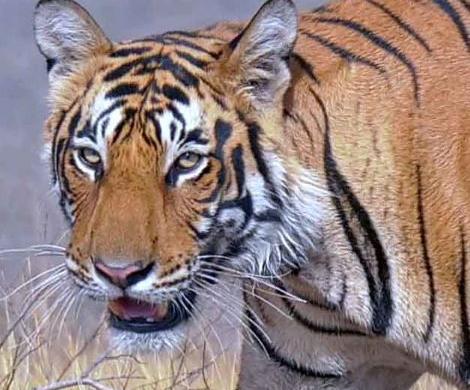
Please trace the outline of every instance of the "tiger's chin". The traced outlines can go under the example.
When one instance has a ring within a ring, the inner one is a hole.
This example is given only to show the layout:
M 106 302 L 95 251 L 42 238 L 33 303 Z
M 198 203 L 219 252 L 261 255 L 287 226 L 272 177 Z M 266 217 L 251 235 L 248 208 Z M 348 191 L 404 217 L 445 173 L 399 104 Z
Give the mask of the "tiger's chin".
M 122 297 L 108 302 L 108 320 L 111 333 L 111 342 L 117 349 L 131 353 L 140 352 L 157 352 L 171 351 L 177 349 L 184 341 L 188 324 L 191 320 L 190 315 L 186 310 L 182 310 L 178 308 L 177 304 L 171 301 L 159 303 L 151 303 L 127 297 Z
M 114 328 L 111 324 L 110 329 L 110 341 L 112 348 L 124 353 L 132 354 L 141 353 L 153 353 L 166 354 L 170 355 L 180 350 L 186 339 L 186 329 L 187 324 L 183 324 L 170 330 L 150 333 L 138 333 Z
M 223 338 L 224 334 L 238 334 L 243 308 L 242 293 L 238 288 L 240 281 L 221 277 L 218 283 L 211 286 L 209 290 L 202 290 L 197 293 L 192 290 L 182 290 L 170 299 L 165 301 L 145 301 L 142 296 L 132 298 L 128 295 L 108 300 L 109 343 L 113 350 L 128 354 L 142 353 L 147 354 L 153 354 L 158 353 L 158 358 L 173 357 L 181 353 L 191 353 L 199 351 L 204 351 L 209 343 L 211 352 L 215 356 L 223 353 L 228 346 L 239 342 L 239 337 Z M 227 297 L 226 303 L 223 297 Z

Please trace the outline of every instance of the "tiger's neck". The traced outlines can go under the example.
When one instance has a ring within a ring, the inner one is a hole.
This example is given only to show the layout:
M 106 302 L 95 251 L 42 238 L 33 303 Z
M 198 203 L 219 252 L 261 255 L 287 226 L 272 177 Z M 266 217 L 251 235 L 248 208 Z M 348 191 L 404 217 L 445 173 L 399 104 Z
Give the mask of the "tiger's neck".
M 467 106 L 470 78 L 458 77 L 468 64 L 468 56 L 462 56 L 459 44 L 447 44 L 462 40 L 456 29 L 450 26 L 438 34 L 427 33 L 434 54 L 422 55 L 423 41 L 403 40 L 406 35 L 391 33 L 398 30 L 393 20 L 384 15 L 366 20 L 367 28 L 399 48 L 407 48 L 405 53 L 392 52 L 359 29 L 354 30 L 371 11 L 371 2 L 349 2 L 335 3 L 325 14 L 310 14 L 301 18 L 300 32 L 291 62 L 292 76 L 291 87 L 286 96 L 284 109 L 285 131 L 275 147 L 289 160 L 296 160 L 319 181 L 330 195 L 325 200 L 326 218 L 318 222 L 322 229 L 322 257 L 316 257 L 303 264 L 301 273 L 289 282 L 317 306 L 311 319 L 314 324 L 337 328 L 344 323 L 380 342 L 388 342 L 386 349 L 395 348 L 401 354 L 418 356 L 425 368 L 445 375 L 459 383 L 470 384 L 470 336 L 468 313 L 468 271 L 470 196 L 470 181 L 467 175 L 470 158 L 467 133 L 470 126 Z M 428 26 L 430 21 L 446 23 L 441 9 L 428 4 L 386 0 L 385 4 L 416 25 Z M 282 332 L 290 323 L 271 321 L 269 327 L 277 328 L 297 346 L 302 340 Z M 351 19 L 352 14 L 358 20 L 356 25 L 345 23 L 338 29 L 338 21 Z M 311 345 L 313 350 L 329 341 L 321 338 Z M 233 38 L 241 27 L 237 25 L 234 32 L 228 29 L 227 39 Z M 443 92 L 452 95 L 452 99 L 442 98 Z M 340 350 L 345 335 L 341 333 Z M 283 345 L 289 345 L 289 340 L 281 340 Z
M 287 127 L 285 132 L 292 143 L 284 147 L 300 157 L 303 165 L 323 181 L 325 188 L 331 195 L 328 201 L 328 219 L 322 223 L 324 252 L 328 260 L 305 264 L 304 269 L 311 275 L 309 294 L 318 304 L 334 310 L 373 336 L 385 338 L 406 354 L 418 355 L 428 371 L 439 372 L 459 381 L 470 381 L 466 272 L 468 246 L 467 217 L 470 213 L 468 194 L 464 187 L 466 180 L 453 171 L 452 166 L 459 166 L 461 155 L 435 157 L 436 143 L 432 138 L 438 136 L 441 147 L 450 148 L 452 142 L 459 142 L 460 129 L 456 128 L 449 140 L 442 139 L 440 129 L 434 128 L 417 113 L 414 103 L 409 102 L 410 109 L 405 119 L 394 111 L 379 107 L 367 97 L 367 84 L 362 88 L 354 67 L 342 64 L 333 75 L 324 76 L 321 86 L 313 85 L 307 74 L 294 78 L 293 89 L 288 97 L 285 112 Z M 433 129 L 425 134 L 411 129 L 427 128 Z M 388 88 L 383 85 L 384 99 Z M 335 320 L 329 324 L 336 327 Z

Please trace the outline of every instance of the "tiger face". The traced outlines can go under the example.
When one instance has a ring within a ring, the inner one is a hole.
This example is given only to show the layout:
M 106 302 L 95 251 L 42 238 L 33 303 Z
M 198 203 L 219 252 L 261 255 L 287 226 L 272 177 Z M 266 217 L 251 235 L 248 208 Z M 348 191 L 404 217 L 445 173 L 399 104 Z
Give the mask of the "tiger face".
M 39 2 L 35 16 L 35 28 L 38 45 L 48 64 L 52 112 L 46 124 L 46 142 L 50 155 L 53 185 L 59 195 L 62 210 L 70 224 L 71 236 L 66 262 L 73 280 L 92 297 L 105 300 L 108 304 L 110 323 L 118 335 L 127 337 L 135 347 L 150 339 L 158 346 L 177 343 L 187 331 L 195 311 L 205 315 L 214 310 L 206 288 L 240 272 L 276 274 L 287 264 L 297 264 L 314 245 L 321 212 L 314 180 L 289 151 L 289 143 L 283 141 L 283 100 L 290 81 L 289 59 L 296 37 L 297 16 L 293 4 L 286 0 L 275 0 L 266 4 L 239 35 L 230 40 L 211 30 L 194 33 L 175 32 L 122 43 L 112 43 L 85 10 L 71 0 L 47 0 Z

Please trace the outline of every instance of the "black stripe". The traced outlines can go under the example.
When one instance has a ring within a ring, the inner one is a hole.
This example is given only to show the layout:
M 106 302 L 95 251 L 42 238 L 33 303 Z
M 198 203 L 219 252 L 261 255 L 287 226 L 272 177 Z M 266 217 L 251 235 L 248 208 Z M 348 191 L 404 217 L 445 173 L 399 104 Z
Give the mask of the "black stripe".
M 205 31 L 211 28 L 205 27 L 207 28 L 197 30 L 195 31 L 186 31 L 178 30 L 165 32 L 164 35 L 166 37 L 174 35 L 178 35 L 189 38 L 199 40 L 197 41 L 206 40 L 219 42 L 225 42 L 225 41 L 212 35 L 204 34 L 208 31 Z
M 222 201 L 219 206 L 219 210 L 222 210 L 238 208 L 242 209 L 243 211 L 246 209 L 251 211 L 252 213 L 252 206 L 251 195 L 247 194 L 248 195 L 240 198 Z
M 459 286 L 460 306 L 461 311 L 460 316 L 461 316 L 462 338 L 462 358 L 459 369 L 459 373 L 466 384 L 470 384 L 470 328 L 467 304 L 467 293 L 466 289 L 467 283 L 466 273 L 467 259 L 466 242 L 463 227 L 460 228 L 461 242 L 461 270 Z
M 183 116 L 180 112 L 172 103 L 168 104 L 167 108 L 172 114 L 181 124 L 184 129 L 186 128 L 186 122 Z
M 208 238 L 210 234 L 210 231 L 206 232 L 201 232 L 190 222 L 186 222 L 186 224 L 191 231 L 194 237 L 200 241 L 202 241 Z
M 315 74 L 314 70 L 313 65 L 307 62 L 301 55 L 297 53 L 293 53 L 291 56 L 300 66 L 305 73 L 317 84 L 321 84 L 319 80 Z
M 204 176 L 211 172 L 212 168 L 212 162 L 213 161 L 209 160 L 205 168 L 200 172 L 198 176 L 197 176 L 193 179 L 195 182 L 202 179 Z
M 222 98 L 217 95 L 218 94 L 212 93 L 211 94 L 212 99 L 213 99 L 216 103 L 223 111 L 227 111 L 228 109 L 227 105 L 225 103 L 222 99 Z
M 56 143 L 55 150 L 54 156 L 55 154 L 55 171 L 57 176 L 56 177 L 59 183 L 59 187 L 61 187 L 61 179 L 63 176 L 61 170 L 61 156 L 64 150 L 65 143 L 65 139 L 61 138 L 63 139 L 59 139 Z
M 151 137 L 145 129 L 141 132 L 141 133 L 145 143 L 149 146 L 153 148 L 155 151 L 159 150 L 157 143 L 156 143 L 154 138 Z
M 125 63 L 110 71 L 105 75 L 103 80 L 106 82 L 114 81 L 123 77 L 134 71 L 136 75 L 141 75 L 154 73 L 158 69 L 168 71 L 180 82 L 187 87 L 198 87 L 200 81 L 181 65 L 176 63 L 168 56 L 158 54 L 150 56 L 139 58 Z
M 300 116 L 298 116 L 301 126 L 304 132 L 309 140 L 312 149 L 313 152 L 315 148 L 315 143 L 313 139 L 312 135 L 306 123 L 302 117 Z
M 283 116 L 290 119 L 295 123 L 299 122 L 298 121 L 298 120 L 288 109 L 284 108 L 283 111 Z
M 237 187 L 238 193 L 238 197 L 241 197 L 243 193 L 245 185 L 245 167 L 243 155 L 243 150 L 241 145 L 237 145 L 237 146 L 232 152 L 232 162 L 236 177 Z
M 320 6 L 310 11 L 313 13 L 323 13 L 330 12 L 329 6 L 327 5 L 324 5 Z
M 175 78 L 177 80 L 187 87 L 193 87 L 197 88 L 199 85 L 199 81 L 194 75 L 181 65 L 175 63 L 168 57 L 163 56 L 158 66 L 159 69 L 165 70 L 171 73 Z
M 214 129 L 215 129 L 216 143 L 215 155 L 222 163 L 224 160 L 224 154 L 223 149 L 227 141 L 230 137 L 232 133 L 232 126 L 227 122 L 221 119 L 217 119 Z
M 470 1 L 468 0 L 459 0 L 462 5 L 470 12 Z
M 47 60 L 46 58 L 46 66 L 47 72 L 48 74 L 57 63 L 57 61 L 56 59 L 52 59 L 48 58 Z
M 113 111 L 118 108 L 122 107 L 126 103 L 126 99 L 122 99 L 115 102 L 108 108 L 105 111 L 101 112 L 95 122 L 95 126 L 105 117 L 107 116 Z M 95 133 L 97 132 L 96 128 L 95 130 L 94 128 Z
M 312 332 L 319 333 L 336 336 L 368 336 L 366 333 L 356 330 L 345 329 L 322 326 L 315 324 L 298 312 L 295 306 L 291 303 L 287 297 L 281 296 L 282 299 L 289 312 L 289 315 L 297 321 L 303 326 Z
M 178 38 L 172 37 L 166 37 L 165 40 L 169 43 L 173 45 L 177 45 L 192 49 L 206 54 L 213 58 L 214 59 L 218 59 L 220 56 L 220 52 L 214 52 L 207 49 L 199 45 L 189 41 Z
M 242 236 L 233 238 L 228 248 L 222 255 L 224 256 L 231 257 L 238 257 L 247 251 L 246 250 L 245 243 L 250 239 L 254 237 L 256 232 L 253 229 Z
M 282 219 L 278 210 L 270 209 L 267 210 L 254 215 L 255 220 L 259 222 L 282 223 Z
M 225 96 L 225 92 L 218 88 L 213 84 L 206 78 L 204 76 L 200 76 L 200 81 L 202 81 L 207 87 L 211 89 L 211 92 L 215 93 L 217 95 L 222 97 Z
M 226 209 L 230 209 L 237 208 L 242 210 L 244 214 L 244 220 L 243 224 L 239 228 L 239 233 L 246 228 L 252 217 L 253 213 L 253 203 L 251 195 L 248 191 L 244 197 L 232 200 L 225 201 L 220 204 L 218 210 L 219 211 Z
M 129 122 L 129 128 L 126 134 L 122 137 L 121 142 L 123 142 L 130 138 L 134 125 L 134 118 L 137 112 L 137 110 L 133 108 L 126 108 L 124 113 L 124 117 L 118 125 L 117 125 L 113 135 L 112 143 L 116 142 L 116 141 L 120 136 L 121 135 L 125 125 Z
M 330 379 L 337 379 L 342 378 L 340 374 L 322 372 L 299 364 L 297 361 L 282 356 L 265 336 L 257 327 L 262 326 L 255 319 L 248 308 L 248 305 L 246 298 L 246 293 L 244 293 L 245 297 L 245 303 L 247 307 L 245 311 L 245 316 L 249 319 L 248 324 L 251 333 L 256 336 L 255 340 L 262 350 L 266 352 L 270 360 L 271 360 L 277 363 L 281 366 L 285 367 L 301 375 L 313 378 Z M 256 323 L 259 326 L 255 326 Z
M 139 86 L 137 84 L 133 83 L 123 83 L 118 85 L 106 93 L 105 98 L 110 99 L 118 98 L 121 97 L 133 94 L 136 94 L 140 92 Z
M 187 133 L 185 139 L 185 143 L 194 143 L 200 145 L 207 145 L 209 142 L 209 140 L 205 138 L 202 129 L 196 128 Z
M 57 125 L 54 130 L 54 133 L 51 147 L 52 147 L 51 153 L 51 157 L 52 161 L 51 160 L 52 179 L 54 185 L 57 182 L 58 166 L 57 139 L 60 131 L 60 129 L 66 117 L 67 113 L 67 111 L 63 111 L 60 117 Z
M 380 335 L 385 335 L 391 321 L 393 307 L 390 289 L 390 276 L 386 254 L 375 229 L 372 220 L 367 211 L 362 205 L 339 170 L 333 155 L 330 137 L 330 127 L 328 115 L 324 104 L 316 92 L 310 89 L 315 99 L 321 108 L 324 118 L 325 127 L 324 164 L 328 187 L 332 195 L 331 199 L 337 211 L 345 234 L 351 246 L 352 250 L 359 260 L 365 274 L 369 289 L 369 294 L 373 312 L 372 325 L 372 331 Z M 372 271 L 373 267 L 377 267 L 377 278 L 375 278 Z
M 126 75 L 141 63 L 143 67 L 144 66 L 153 59 L 156 60 L 161 56 L 154 56 L 150 57 L 146 57 L 137 59 L 123 64 L 113 69 L 106 74 L 103 79 L 104 82 L 109 82 L 114 81 L 121 78 Z
M 130 48 L 125 48 L 119 49 L 110 54 L 110 57 L 115 58 L 127 57 L 133 55 L 141 55 L 152 50 L 152 48 L 150 47 L 128 47 Z
M 275 205 L 282 207 L 283 203 L 272 180 L 270 172 L 266 163 L 264 159 L 262 147 L 259 140 L 259 137 L 262 132 L 262 130 L 256 122 L 250 122 L 246 121 L 242 114 L 239 113 L 239 117 L 245 124 L 247 128 L 248 136 L 250 145 L 250 149 L 257 165 L 257 169 L 263 178 L 265 182 L 270 195 L 272 200 Z
M 86 137 L 90 139 L 92 141 L 96 143 L 96 135 L 95 131 L 92 127 L 90 121 L 91 120 L 88 120 L 83 128 L 76 132 L 76 136 L 82 138 L 82 137 Z M 104 121 L 102 125 L 106 125 L 106 121 Z
M 229 46 L 230 49 L 233 53 L 237 47 L 239 43 L 244 35 L 246 30 L 249 26 L 250 25 L 248 25 L 240 32 L 238 34 L 235 38 L 230 41 Z
M 162 143 L 161 136 L 161 127 L 159 123 L 155 117 L 155 112 L 151 111 L 149 112 L 147 112 L 146 116 L 148 120 L 152 123 L 155 129 L 155 136 L 159 144 L 160 143 L 161 144 Z
M 427 237 L 426 224 L 424 214 L 424 205 L 422 189 L 422 181 L 420 165 L 416 165 L 417 186 L 418 206 L 418 217 L 420 232 L 420 236 L 424 262 L 429 284 L 429 297 L 430 301 L 428 313 L 429 321 L 425 332 L 423 336 L 425 342 L 428 342 L 433 328 L 435 317 L 435 293 L 436 295 L 432 267 L 428 250 Z
M 415 66 L 408 57 L 397 48 L 376 33 L 357 22 L 351 20 L 347 20 L 339 18 L 328 18 L 320 17 L 315 19 L 317 22 L 342 26 L 358 33 L 375 45 L 395 57 L 407 67 L 412 77 L 414 88 L 414 96 L 417 103 L 419 104 L 419 87 L 418 78 Z M 436 0 L 441 1 L 443 0 Z
M 338 305 L 343 311 L 344 309 L 344 305 L 348 292 L 347 278 L 347 274 L 344 272 L 343 271 L 342 280 L 342 288 L 340 296 L 338 300 Z
M 100 128 L 101 134 L 104 139 L 105 137 L 106 130 L 109 124 L 110 120 L 111 119 L 107 118 L 106 119 L 102 121 Z M 93 137 L 95 138 L 94 142 L 96 143 L 96 139 L 97 129 L 94 129 L 94 133 Z
M 356 63 L 368 66 L 382 73 L 386 72 L 384 68 L 380 65 L 362 56 L 352 52 L 347 49 L 336 44 L 321 36 L 308 32 L 304 31 L 300 31 L 301 33 L 309 38 L 314 40 L 331 51 L 332 52 L 337 55 L 341 58 L 347 61 L 352 63 Z
M 75 135 L 76 129 L 80 121 L 81 117 L 81 109 L 79 108 L 75 114 L 74 114 L 69 123 L 68 130 L 69 138 L 71 138 Z
M 172 142 L 174 142 L 177 128 L 175 122 L 171 122 L 170 127 L 170 138 Z
M 196 67 L 203 69 L 209 64 L 209 62 L 195 57 L 188 53 L 177 50 L 176 49 L 175 53 L 177 56 L 187 61 Z
M 170 35 L 180 35 L 185 37 L 194 38 L 199 38 L 198 32 L 194 31 L 175 30 L 171 30 L 173 31 L 169 31 L 165 32 L 163 36 L 166 37 Z
M 140 41 L 151 41 L 178 46 L 180 46 L 194 50 L 199 52 L 204 53 L 215 59 L 219 58 L 220 53 L 213 52 L 195 43 L 185 39 L 179 38 L 172 36 L 168 35 L 172 33 L 165 33 L 167 34 L 151 36 Z
M 217 186 L 210 195 L 206 198 L 201 200 L 200 202 L 205 203 L 212 202 L 216 199 L 219 192 L 221 190 L 226 178 L 226 170 L 224 160 L 224 147 L 227 141 L 230 137 L 232 133 L 232 126 L 227 122 L 218 118 L 214 128 L 215 132 L 216 142 L 215 156 L 219 161 L 221 165 L 220 171 L 218 175 Z
M 73 224 L 72 218 L 67 211 L 67 206 L 66 208 L 67 203 L 70 203 L 69 195 L 71 192 L 70 184 L 66 175 L 65 176 L 65 171 L 66 153 L 69 147 L 71 138 L 66 139 L 62 139 L 59 144 L 62 154 L 60 158 L 60 167 L 59 174 L 61 181 L 63 187 L 60 195 L 60 199 L 59 203 L 65 217 L 70 226 Z
M 435 4 L 439 6 L 449 17 L 452 20 L 460 34 L 464 42 L 467 47 L 467 50 L 470 50 L 470 39 L 464 23 L 460 15 L 456 9 L 451 5 L 449 1 L 445 0 L 432 0 Z M 469 8 L 467 4 L 467 10 Z
M 374 0 L 366 0 L 367 2 L 383 11 L 387 15 L 394 21 L 398 24 L 397 25 L 405 31 L 415 39 L 426 51 L 431 52 L 432 50 L 423 38 L 407 23 L 402 20 L 399 16 L 394 13 L 384 5 Z
M 184 92 L 179 88 L 175 86 L 171 86 L 166 84 L 162 87 L 162 92 L 168 99 L 173 101 L 174 100 L 180 103 L 185 105 L 189 105 L 189 99 L 185 92 Z

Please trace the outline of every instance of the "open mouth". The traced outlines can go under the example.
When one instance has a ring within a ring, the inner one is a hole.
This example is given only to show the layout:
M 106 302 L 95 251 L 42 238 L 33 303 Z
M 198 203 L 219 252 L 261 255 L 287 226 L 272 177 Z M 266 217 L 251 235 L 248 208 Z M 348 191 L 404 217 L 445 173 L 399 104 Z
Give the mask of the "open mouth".
M 162 331 L 170 329 L 176 326 L 188 317 L 188 313 L 184 310 L 179 310 L 174 302 L 160 303 L 156 304 L 137 300 L 127 297 L 122 297 L 108 302 L 108 307 L 110 314 L 110 325 L 116 329 L 138 333 L 146 333 Z

